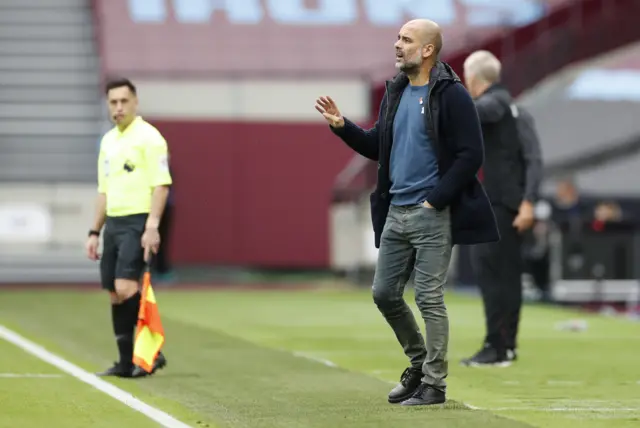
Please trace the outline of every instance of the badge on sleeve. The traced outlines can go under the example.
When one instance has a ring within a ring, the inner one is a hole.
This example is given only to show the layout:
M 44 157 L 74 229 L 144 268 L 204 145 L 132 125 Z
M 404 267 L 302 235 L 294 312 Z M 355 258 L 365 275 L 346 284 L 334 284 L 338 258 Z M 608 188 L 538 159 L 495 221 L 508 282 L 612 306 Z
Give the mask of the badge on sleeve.
M 168 155 L 164 154 L 166 155 L 162 155 L 159 160 L 159 169 L 164 172 L 168 172 L 169 170 L 168 159 Z

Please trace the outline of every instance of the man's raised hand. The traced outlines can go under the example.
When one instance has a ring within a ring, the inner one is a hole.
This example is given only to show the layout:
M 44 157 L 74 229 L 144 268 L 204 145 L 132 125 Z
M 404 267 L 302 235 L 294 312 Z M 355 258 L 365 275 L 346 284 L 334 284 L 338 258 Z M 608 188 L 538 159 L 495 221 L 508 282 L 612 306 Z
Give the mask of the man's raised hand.
M 341 114 L 335 103 L 330 96 L 325 97 L 321 97 L 317 99 L 315 107 L 317 111 L 321 113 L 331 127 L 336 128 L 340 128 L 344 127 L 345 123 L 344 119 Z

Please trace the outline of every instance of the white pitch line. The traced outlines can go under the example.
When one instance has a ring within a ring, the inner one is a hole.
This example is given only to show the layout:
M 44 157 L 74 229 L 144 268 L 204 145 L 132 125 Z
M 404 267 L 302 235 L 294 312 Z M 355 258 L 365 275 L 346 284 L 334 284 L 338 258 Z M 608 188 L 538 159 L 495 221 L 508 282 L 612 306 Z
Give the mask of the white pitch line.
M 139 400 L 131 394 L 96 376 L 60 357 L 48 351 L 42 347 L 1 325 L 0 326 L 0 338 L 4 339 L 32 355 L 53 366 L 121 402 L 130 408 L 139 412 L 166 428 L 193 428 L 188 425 L 174 418 L 168 414 Z
M 575 381 L 555 380 L 549 380 L 548 379 L 547 384 L 551 386 L 576 386 L 584 384 L 584 382 L 579 381 Z
M 296 351 L 292 353 L 294 356 L 307 359 L 313 361 L 320 363 L 328 367 L 337 368 L 339 368 L 337 364 L 329 360 L 317 357 L 307 353 L 303 352 Z
M 599 413 L 622 412 L 638 412 L 639 408 L 617 408 L 595 407 L 590 408 L 588 407 L 557 407 L 551 408 L 537 407 L 525 406 L 523 407 L 508 407 L 490 408 L 484 409 L 490 411 L 525 411 L 548 412 L 586 412 L 584 413 L 593 412 Z
M 0 373 L 0 378 L 60 378 L 64 376 L 60 374 L 46 374 L 24 373 Z
M 472 410 L 482 410 L 492 412 L 517 411 L 553 412 L 585 412 L 604 413 L 627 412 L 639 412 L 640 409 L 636 408 L 597 407 L 546 407 L 524 406 L 500 407 L 477 407 L 466 403 L 462 403 L 468 408 Z

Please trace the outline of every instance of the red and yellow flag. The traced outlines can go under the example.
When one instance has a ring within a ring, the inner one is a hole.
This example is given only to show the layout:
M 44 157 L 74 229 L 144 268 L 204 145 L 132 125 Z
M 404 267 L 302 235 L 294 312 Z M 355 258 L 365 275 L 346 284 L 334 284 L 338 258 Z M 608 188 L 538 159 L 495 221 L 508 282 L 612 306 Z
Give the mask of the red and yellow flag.
M 144 272 L 143 280 L 141 300 L 138 317 L 136 338 L 134 346 L 133 363 L 139 366 L 148 372 L 152 371 L 155 360 L 165 340 L 164 333 L 156 300 L 151 284 L 150 272 Z

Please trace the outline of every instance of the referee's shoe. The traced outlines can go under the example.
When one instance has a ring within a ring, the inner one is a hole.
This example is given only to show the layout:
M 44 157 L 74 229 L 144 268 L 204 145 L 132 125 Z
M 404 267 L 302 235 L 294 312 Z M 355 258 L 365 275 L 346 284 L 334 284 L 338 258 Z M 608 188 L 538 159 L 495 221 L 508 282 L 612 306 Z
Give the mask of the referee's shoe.
M 167 364 L 166 358 L 162 352 L 159 352 L 151 372 L 149 373 L 140 367 L 139 366 L 135 366 L 132 372 L 132 377 L 136 378 L 143 377 L 155 374 L 156 371 L 164 368 Z
M 113 366 L 106 370 L 96 374 L 99 376 L 112 376 L 126 378 L 135 378 L 144 377 L 155 374 L 156 371 L 164 368 L 167 364 L 167 359 L 161 351 L 157 357 L 151 372 L 149 373 L 140 367 L 132 364 L 130 365 L 126 365 L 121 362 L 116 362 Z

